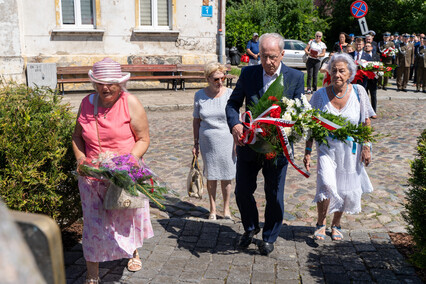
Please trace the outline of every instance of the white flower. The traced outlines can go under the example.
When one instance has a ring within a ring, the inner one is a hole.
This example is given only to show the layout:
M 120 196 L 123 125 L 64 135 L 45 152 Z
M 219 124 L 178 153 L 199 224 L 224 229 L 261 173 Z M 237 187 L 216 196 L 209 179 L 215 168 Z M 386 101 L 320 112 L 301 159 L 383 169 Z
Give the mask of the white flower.
M 290 121 L 292 120 L 292 116 L 291 115 L 287 110 L 282 117 L 282 119 Z
M 296 97 L 295 102 L 296 106 L 300 108 L 302 106 L 301 101 L 297 98 Z
M 291 135 L 292 135 L 292 128 L 290 127 L 284 127 L 284 131 L 288 137 Z
M 284 97 L 280 100 L 285 104 L 287 104 L 288 99 L 285 97 Z
M 380 71 L 378 71 L 377 74 L 379 76 L 383 76 L 384 74 L 384 72 Z
M 294 100 L 287 100 L 287 106 L 290 108 L 294 106 L 295 102 Z
M 291 107 L 290 106 L 287 110 L 287 112 L 288 112 L 292 115 L 297 115 L 297 112 L 295 108 Z

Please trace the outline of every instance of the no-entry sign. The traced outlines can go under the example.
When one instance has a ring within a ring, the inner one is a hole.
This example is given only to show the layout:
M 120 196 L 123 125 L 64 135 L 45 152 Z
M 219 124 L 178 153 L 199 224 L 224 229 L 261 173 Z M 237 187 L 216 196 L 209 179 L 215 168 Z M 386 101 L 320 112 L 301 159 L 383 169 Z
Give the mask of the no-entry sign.
M 357 0 L 351 4 L 350 11 L 353 16 L 358 19 L 366 16 L 366 15 L 368 11 L 368 7 L 366 2 L 359 0 Z

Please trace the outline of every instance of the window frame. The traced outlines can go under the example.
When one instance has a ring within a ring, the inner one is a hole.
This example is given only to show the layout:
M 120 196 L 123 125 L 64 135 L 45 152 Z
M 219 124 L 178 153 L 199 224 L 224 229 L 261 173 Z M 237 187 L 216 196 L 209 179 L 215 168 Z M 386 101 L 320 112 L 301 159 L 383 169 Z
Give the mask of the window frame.
M 137 13 L 137 21 L 136 28 L 137 30 L 154 31 L 168 31 L 172 30 L 173 26 L 172 1 L 173 2 L 172 0 L 167 0 L 168 10 L 167 16 L 168 18 L 168 26 L 159 26 L 158 23 L 158 4 L 157 0 L 152 0 L 151 15 L 152 23 L 150 26 L 146 25 L 141 25 L 141 14 L 140 12 L 141 0 L 137 0 L 137 2 L 138 6 L 136 11 Z
M 87 30 L 96 29 L 96 20 L 97 11 L 96 7 L 97 5 L 96 0 L 92 0 L 93 20 L 93 24 L 82 24 L 81 13 L 81 0 L 73 0 L 74 4 L 74 6 L 75 24 L 64 24 L 63 21 L 62 4 L 62 0 L 59 1 L 60 26 L 67 29 L 80 30 Z

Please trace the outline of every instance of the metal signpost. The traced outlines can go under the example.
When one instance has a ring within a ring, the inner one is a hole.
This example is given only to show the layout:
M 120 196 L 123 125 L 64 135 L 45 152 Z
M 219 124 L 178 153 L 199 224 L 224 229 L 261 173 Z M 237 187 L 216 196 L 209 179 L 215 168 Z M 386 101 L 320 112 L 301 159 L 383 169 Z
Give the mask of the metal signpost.
M 369 31 L 365 17 L 368 11 L 368 6 L 366 2 L 360 0 L 356 0 L 358 1 L 353 2 L 350 7 L 350 11 L 352 15 L 353 16 L 358 19 L 362 35 L 368 34 Z

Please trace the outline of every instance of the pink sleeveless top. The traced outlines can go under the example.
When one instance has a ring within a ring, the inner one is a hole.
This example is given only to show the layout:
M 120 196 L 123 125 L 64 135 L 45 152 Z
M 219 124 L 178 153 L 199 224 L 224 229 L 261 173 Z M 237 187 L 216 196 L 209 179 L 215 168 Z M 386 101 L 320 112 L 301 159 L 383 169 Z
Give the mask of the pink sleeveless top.
M 127 99 L 130 93 L 122 92 L 121 96 L 111 108 L 105 108 L 98 106 L 98 125 L 100 141 L 103 152 L 109 151 L 121 155 L 130 153 L 135 143 L 135 138 L 130 126 L 130 117 Z M 93 102 L 95 94 L 92 94 L 85 97 L 82 101 L 80 114 L 78 121 L 82 127 L 82 136 L 85 142 L 85 151 L 86 157 L 93 159 L 99 155 L 100 151 L 96 127 L 96 121 L 94 117 L 94 107 Z

